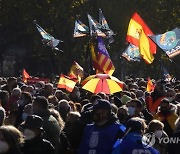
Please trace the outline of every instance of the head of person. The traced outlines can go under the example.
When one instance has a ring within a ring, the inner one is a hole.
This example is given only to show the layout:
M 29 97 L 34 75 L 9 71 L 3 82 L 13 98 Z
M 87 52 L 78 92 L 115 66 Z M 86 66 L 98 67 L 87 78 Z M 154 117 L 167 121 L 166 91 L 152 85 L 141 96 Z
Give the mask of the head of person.
M 153 120 L 148 124 L 147 131 L 148 133 L 153 132 L 157 138 L 161 138 L 163 134 L 163 132 L 164 124 L 158 120 Z
M 24 141 L 23 135 L 22 134 L 16 127 L 9 125 L 5 125 L 0 127 L 0 153 L 14 153 L 19 152 L 19 150 L 21 146 Z
M 124 105 L 119 108 L 118 109 L 117 116 L 120 122 L 120 123 L 124 123 L 124 121 L 128 116 L 128 108 Z
M 36 136 L 41 135 L 41 134 L 43 131 L 43 119 L 40 117 L 36 115 L 31 115 L 27 117 L 24 123 L 21 124 L 21 126 L 23 129 L 23 133 L 25 137 L 25 140 L 31 140 L 35 138 Z
M 80 96 L 80 92 L 78 87 L 76 85 L 73 90 L 70 94 L 70 98 L 74 99 L 73 98 L 76 100 L 78 100 Z
M 171 109 L 170 103 L 168 99 L 166 98 L 165 98 L 161 100 L 160 106 L 160 110 L 161 114 L 166 115 L 168 115 L 170 113 Z
M 155 87 L 154 90 L 153 94 L 157 96 L 164 96 L 165 94 L 165 88 L 164 84 L 163 84 L 159 82 L 158 82 Z
M 48 105 L 48 100 L 43 96 L 39 96 L 35 98 L 32 105 L 32 109 L 34 114 L 39 115 L 43 114 L 46 110 L 47 112 L 49 108 Z
M 0 96 L 1 104 L 3 107 L 6 106 L 7 103 L 10 97 L 9 92 L 5 90 L 1 90 L 3 91 L 0 91 Z
M 56 119 L 60 127 L 61 132 L 64 128 L 65 123 L 64 122 L 60 114 L 57 110 L 53 109 L 50 109 L 50 112 L 52 116 Z
M 19 88 L 14 88 L 12 91 L 11 96 L 13 97 L 20 98 L 21 94 L 21 89 Z
M 17 86 L 17 78 L 13 77 L 11 77 L 7 79 L 7 83 L 11 89 L 18 87 Z
M 47 83 L 47 85 L 46 83 L 44 87 L 45 93 L 45 97 L 47 97 L 53 94 L 53 85 L 51 83 Z
M 33 103 L 32 102 L 32 95 L 28 92 L 22 92 L 20 98 L 18 102 L 19 106 L 20 106 L 24 107 L 25 105 Z
M 55 95 L 51 95 L 49 96 L 48 97 L 48 101 L 49 103 L 54 105 L 55 106 L 59 105 L 58 104 L 58 100 L 56 96 Z
M 32 111 L 33 113 L 32 108 L 32 104 L 28 104 L 26 105 L 25 105 L 22 115 L 22 120 L 25 121 L 28 116 L 33 114 Z
M 67 100 L 63 99 L 59 101 L 58 104 L 58 110 L 60 114 L 63 119 L 64 121 L 67 115 L 70 111 L 71 110 L 71 106 L 69 104 Z
M 116 96 L 114 96 L 113 99 L 113 101 L 112 101 L 118 108 L 122 106 L 123 104 L 120 98 Z
M 130 119 L 127 121 L 126 128 L 126 130 L 130 133 L 137 133 L 143 135 L 144 134 L 147 127 L 147 126 L 144 119 L 138 117 L 134 117 Z
M 172 89 L 168 89 L 166 93 L 166 97 L 171 103 L 174 99 L 175 97 L 175 93 L 176 94 L 174 89 L 170 88 Z
M 94 102 L 93 107 L 93 120 L 97 126 L 101 126 L 108 122 L 108 121 L 110 118 L 112 110 L 112 107 L 109 101 L 104 99 L 98 99 Z
M 133 117 L 134 116 L 139 116 L 140 112 L 142 111 L 143 105 L 141 101 L 137 99 L 133 99 L 129 101 L 126 106 L 128 107 L 128 112 L 129 116 Z

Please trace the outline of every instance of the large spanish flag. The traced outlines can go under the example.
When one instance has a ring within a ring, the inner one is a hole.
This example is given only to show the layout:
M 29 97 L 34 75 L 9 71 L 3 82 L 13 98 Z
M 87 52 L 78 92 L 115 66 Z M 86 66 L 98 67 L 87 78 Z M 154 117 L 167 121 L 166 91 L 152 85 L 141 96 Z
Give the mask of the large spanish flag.
M 76 84 L 76 82 L 71 80 L 69 77 L 62 74 L 61 74 L 58 84 L 58 86 L 56 87 L 60 88 L 65 89 L 70 92 L 72 92 Z
M 154 42 L 147 36 L 149 36 L 153 35 L 152 31 L 150 29 L 139 15 L 135 12 L 132 17 L 130 21 L 128 29 L 127 34 L 126 40 L 131 43 L 140 48 L 140 53 L 143 59 L 149 64 L 151 64 L 153 62 L 154 58 L 153 54 L 156 54 L 156 46 Z

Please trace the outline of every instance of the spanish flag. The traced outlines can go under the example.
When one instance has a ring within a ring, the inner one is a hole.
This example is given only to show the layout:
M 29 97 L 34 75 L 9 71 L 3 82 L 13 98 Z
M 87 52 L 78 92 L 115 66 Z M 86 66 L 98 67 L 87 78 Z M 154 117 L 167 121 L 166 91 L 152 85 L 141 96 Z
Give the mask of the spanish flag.
M 65 89 L 70 92 L 72 92 L 76 84 L 76 82 L 71 80 L 69 77 L 62 74 L 61 74 L 58 84 L 58 86 L 56 87 L 60 88 Z
M 149 92 L 154 91 L 155 86 L 150 78 L 148 78 L 147 86 L 146 91 Z
M 153 35 L 152 31 L 149 28 L 140 16 L 135 12 L 132 17 L 130 21 L 128 29 L 127 34 L 126 40 L 136 46 L 139 47 L 140 51 L 140 54 L 145 61 L 149 64 L 151 64 L 152 63 L 154 59 L 153 54 L 156 54 L 156 47 L 155 43 L 147 36 Z
M 22 73 L 23 81 L 23 82 L 27 83 L 27 79 L 30 78 L 29 74 L 27 73 L 25 69 L 24 68 Z
M 70 69 L 69 75 L 68 75 L 72 80 L 80 83 L 82 78 L 83 78 L 84 74 L 83 68 L 75 61 L 74 62 Z

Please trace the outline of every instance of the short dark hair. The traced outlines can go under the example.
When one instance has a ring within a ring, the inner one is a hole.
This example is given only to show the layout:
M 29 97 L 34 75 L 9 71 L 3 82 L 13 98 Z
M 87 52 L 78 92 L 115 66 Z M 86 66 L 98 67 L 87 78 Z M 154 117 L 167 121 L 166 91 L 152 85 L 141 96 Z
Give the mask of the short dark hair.
M 140 108 L 144 107 L 143 106 L 142 102 L 140 100 L 136 99 L 132 99 L 131 102 L 135 102 L 137 107 Z
M 42 109 L 48 109 L 48 100 L 43 96 L 38 96 L 34 99 L 33 103 L 34 103 L 38 104 L 41 108 L 42 106 Z

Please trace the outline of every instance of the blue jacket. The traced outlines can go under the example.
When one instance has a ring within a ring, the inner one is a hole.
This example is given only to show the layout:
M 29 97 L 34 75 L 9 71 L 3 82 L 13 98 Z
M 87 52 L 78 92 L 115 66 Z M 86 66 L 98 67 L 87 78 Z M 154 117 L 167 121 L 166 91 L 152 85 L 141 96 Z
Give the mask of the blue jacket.
M 160 154 L 159 151 L 158 151 L 152 147 L 148 147 L 142 144 L 142 136 L 138 133 L 129 133 L 121 142 L 120 140 L 120 144 L 115 147 L 112 153 L 113 154 Z
M 99 127 L 93 124 L 90 124 L 86 126 L 82 140 L 78 151 L 78 154 L 111 154 L 113 146 L 115 142 L 119 136 L 119 134 L 123 133 L 124 135 L 125 128 L 123 125 L 117 124 L 111 124 L 105 127 Z

